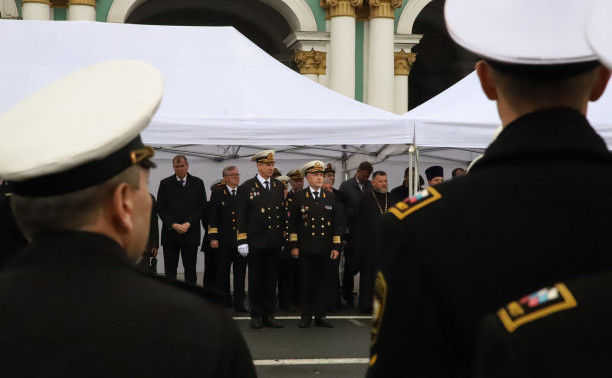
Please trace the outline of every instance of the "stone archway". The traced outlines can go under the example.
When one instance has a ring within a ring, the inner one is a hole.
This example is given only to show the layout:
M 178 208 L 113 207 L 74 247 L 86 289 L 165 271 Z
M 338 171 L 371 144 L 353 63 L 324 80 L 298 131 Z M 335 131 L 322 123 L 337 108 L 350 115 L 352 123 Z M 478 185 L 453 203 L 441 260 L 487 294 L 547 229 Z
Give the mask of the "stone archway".
M 115 0 L 112 4 L 107 18 L 108 22 L 159 25 L 222 26 L 232 26 L 269 54 L 290 67 L 295 68 L 293 60 L 293 52 L 285 45 L 284 40 L 296 32 L 317 32 L 316 21 L 312 12 L 305 0 L 262 0 L 254 1 L 226 0 Z
M 317 31 L 317 27 L 315 18 L 308 4 L 303 0 L 258 0 L 274 9 L 283 16 L 290 26 L 293 32 L 300 31 Z M 107 18 L 107 22 L 124 23 L 132 12 L 141 5 L 150 0 L 115 0 L 112 4 Z
M 466 50 L 458 46 L 451 38 L 446 28 L 443 12 L 445 0 L 410 0 L 414 4 L 412 9 L 403 12 L 400 20 L 403 24 L 398 26 L 398 33 L 401 25 L 403 31 L 410 30 L 410 33 L 422 34 L 423 37 L 418 45 L 411 50 L 418 54 L 410 72 L 409 91 L 409 102 L 411 109 L 430 99 L 448 88 L 473 71 L 476 57 Z
M 432 0 L 409 0 L 403 10 L 397 23 L 397 34 L 413 34 L 413 30 L 414 24 L 418 16 L 421 12 Z

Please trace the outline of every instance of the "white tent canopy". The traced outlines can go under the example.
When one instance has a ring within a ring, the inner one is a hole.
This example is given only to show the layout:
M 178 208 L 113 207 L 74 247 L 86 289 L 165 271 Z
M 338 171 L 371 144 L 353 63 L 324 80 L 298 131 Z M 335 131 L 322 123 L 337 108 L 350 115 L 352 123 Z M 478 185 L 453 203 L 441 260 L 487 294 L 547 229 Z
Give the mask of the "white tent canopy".
M 501 124 L 495 102 L 488 100 L 482 90 L 476 73 L 472 72 L 453 86 L 421 105 L 403 115 L 414 129 L 414 143 L 420 147 L 434 146 L 439 147 L 462 148 L 485 148 L 491 143 L 495 131 Z M 610 148 L 612 148 L 612 89 L 608 89 L 598 101 L 589 104 L 587 117 L 593 126 L 604 139 Z
M 412 142 L 412 131 L 401 117 L 350 99 L 326 88 L 298 74 L 271 57 L 231 27 L 194 27 L 160 26 L 82 22 L 0 20 L 0 49 L 3 53 L 0 69 L 0 112 L 4 111 L 19 100 L 42 86 L 75 69 L 98 62 L 119 59 L 134 59 L 148 62 L 162 72 L 166 89 L 160 108 L 143 136 L 145 143 L 171 145 L 191 144 L 202 145 L 281 145 L 398 144 Z

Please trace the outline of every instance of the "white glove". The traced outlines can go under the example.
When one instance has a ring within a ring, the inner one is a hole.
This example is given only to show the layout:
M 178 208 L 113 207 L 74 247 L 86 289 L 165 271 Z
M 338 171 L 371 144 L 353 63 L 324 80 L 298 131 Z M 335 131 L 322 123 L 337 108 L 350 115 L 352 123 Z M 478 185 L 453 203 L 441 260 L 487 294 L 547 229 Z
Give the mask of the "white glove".
M 249 249 L 248 244 L 242 244 L 237 247 L 239 252 L 241 256 L 245 257 L 248 255 L 249 251 Z

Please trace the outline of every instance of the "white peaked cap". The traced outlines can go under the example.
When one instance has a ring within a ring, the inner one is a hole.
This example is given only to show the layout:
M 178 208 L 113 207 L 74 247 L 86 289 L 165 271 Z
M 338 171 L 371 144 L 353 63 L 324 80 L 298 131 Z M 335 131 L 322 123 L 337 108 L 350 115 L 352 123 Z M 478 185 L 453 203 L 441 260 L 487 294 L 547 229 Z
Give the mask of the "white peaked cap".
M 505 63 L 531 65 L 548 65 L 586 62 L 597 60 L 587 42 L 583 31 L 586 18 L 596 0 L 446 0 L 444 12 L 447 28 L 452 38 L 461 46 L 484 58 Z
M 143 62 L 126 60 L 101 63 L 78 70 L 40 89 L 0 116 L 0 172 L 0 176 L 10 182 L 19 184 L 31 180 L 42 180 L 35 184 L 60 185 L 54 191 L 58 194 L 80 189 L 103 181 L 124 170 L 131 164 L 139 163 L 152 155 L 141 151 L 143 146 L 139 136 L 141 131 L 148 125 L 159 105 L 163 94 L 163 80 L 161 74 L 152 66 Z M 71 173 L 76 172 L 81 175 L 79 188 L 58 184 L 58 175 Z

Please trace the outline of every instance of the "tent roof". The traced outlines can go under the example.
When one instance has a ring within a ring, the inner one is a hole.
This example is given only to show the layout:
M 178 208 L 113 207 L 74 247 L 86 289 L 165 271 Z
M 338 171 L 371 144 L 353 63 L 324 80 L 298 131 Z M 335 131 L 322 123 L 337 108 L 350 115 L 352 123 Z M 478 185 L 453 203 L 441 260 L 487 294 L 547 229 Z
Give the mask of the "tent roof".
M 501 124 L 495 102 L 488 100 L 482 90 L 476 73 L 474 71 L 454 85 L 433 98 L 403 115 L 414 128 L 415 144 L 423 147 L 428 146 L 462 148 L 485 148 L 491 143 L 495 131 Z M 589 103 L 587 117 L 595 129 L 606 141 L 608 148 L 612 148 L 612 89 L 608 88 L 604 94 L 598 101 Z
M 0 20 L 0 50 L 4 52 L 0 68 L 0 113 L 40 87 L 78 68 L 102 61 L 121 59 L 135 59 L 147 62 L 161 71 L 165 82 L 165 91 L 161 106 L 142 137 L 148 144 L 253 145 L 311 145 L 412 143 L 412 130 L 401 117 L 350 99 L 326 88 L 293 71 L 267 54 L 231 27 L 202 27 L 160 26 L 83 22 Z

